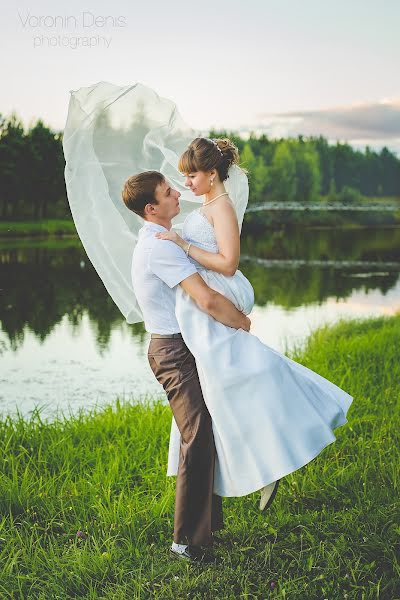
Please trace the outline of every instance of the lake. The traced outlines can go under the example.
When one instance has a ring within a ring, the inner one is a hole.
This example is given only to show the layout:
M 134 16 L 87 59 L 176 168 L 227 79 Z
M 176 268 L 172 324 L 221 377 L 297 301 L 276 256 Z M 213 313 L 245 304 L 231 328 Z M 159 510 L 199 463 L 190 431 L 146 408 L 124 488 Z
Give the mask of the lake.
M 107 292 L 77 238 L 47 239 L 0 240 L 0 277 L 2 292 L 0 299 L 0 351 L 1 355 L 0 390 L 0 411 L 3 415 L 20 413 L 26 416 L 37 406 L 43 415 L 50 418 L 58 411 L 68 413 L 114 401 L 117 396 L 124 399 L 138 399 L 163 393 L 148 364 L 146 355 L 149 337 L 142 324 L 128 325 Z M 355 318 L 394 313 L 400 309 L 400 228 L 348 229 L 310 229 L 294 228 L 276 231 L 266 231 L 256 238 L 248 236 L 242 240 L 242 257 L 240 269 L 251 282 L 255 291 L 255 306 L 251 316 L 253 333 L 274 349 L 285 352 L 304 341 L 310 331 L 324 323 L 332 323 L 343 317 Z

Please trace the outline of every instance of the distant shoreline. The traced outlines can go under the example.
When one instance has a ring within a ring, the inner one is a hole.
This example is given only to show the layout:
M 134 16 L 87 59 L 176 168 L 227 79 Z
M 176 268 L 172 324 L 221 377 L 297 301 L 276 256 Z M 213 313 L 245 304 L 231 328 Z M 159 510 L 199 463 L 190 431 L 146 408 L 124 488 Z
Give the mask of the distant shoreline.
M 55 239 L 59 238 L 66 239 L 79 239 L 73 220 L 49 219 L 44 221 L 6 221 L 0 222 L 0 239 L 18 239 L 32 237 L 41 240 L 48 238 Z M 267 231 L 267 230 L 288 229 L 302 227 L 308 230 L 328 230 L 333 228 L 344 229 L 394 229 L 400 227 L 400 223 L 383 223 L 369 224 L 358 223 L 324 224 L 301 222 L 293 223 L 288 222 L 284 223 L 262 224 L 260 229 Z M 244 227 L 244 235 L 246 235 L 246 227 Z M 250 234 L 250 227 L 247 232 Z

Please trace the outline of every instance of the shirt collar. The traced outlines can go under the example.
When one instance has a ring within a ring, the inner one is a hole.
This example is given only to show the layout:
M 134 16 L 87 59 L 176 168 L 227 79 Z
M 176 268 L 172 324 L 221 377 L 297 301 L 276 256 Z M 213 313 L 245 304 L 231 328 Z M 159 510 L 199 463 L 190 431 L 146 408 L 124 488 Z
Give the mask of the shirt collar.
M 149 221 L 145 221 L 142 228 L 145 231 L 149 230 L 152 231 L 161 231 L 159 232 L 169 231 L 167 228 L 161 225 Z

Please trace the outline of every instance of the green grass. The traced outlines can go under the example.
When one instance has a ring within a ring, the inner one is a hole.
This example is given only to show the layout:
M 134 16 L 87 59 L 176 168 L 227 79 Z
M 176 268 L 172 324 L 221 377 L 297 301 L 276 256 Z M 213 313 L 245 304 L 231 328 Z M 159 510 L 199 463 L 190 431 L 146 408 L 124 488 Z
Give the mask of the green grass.
M 29 418 L 5 418 L 0 426 L 0 500 L 1 504 L 0 539 L 0 597 L 49 600 L 73 598 L 136 599 L 242 599 L 365 600 L 398 598 L 399 569 L 395 559 L 400 530 L 398 508 L 399 443 L 400 315 L 359 321 L 342 322 L 332 327 L 323 327 L 312 334 L 304 347 L 292 350 L 291 357 L 332 380 L 354 396 L 347 423 L 335 431 L 337 440 L 306 466 L 283 479 L 275 502 L 265 516 L 258 512 L 258 494 L 223 500 L 226 529 L 219 533 L 225 540 L 214 549 L 221 562 L 218 566 L 186 565 L 168 558 L 167 550 L 172 540 L 175 477 L 166 477 L 167 452 L 171 417 L 170 407 L 159 399 L 140 404 L 115 402 L 112 406 L 72 415 L 60 415 L 52 422 L 43 421 L 38 410 Z M 84 531 L 84 537 L 76 537 L 77 531 Z
M 47 219 L 49 220 L 31 221 L 6 221 L 0 222 L 0 237 L 12 237 L 35 236 L 53 236 L 70 235 L 72 234 L 77 235 L 76 229 L 74 223 L 71 219 Z

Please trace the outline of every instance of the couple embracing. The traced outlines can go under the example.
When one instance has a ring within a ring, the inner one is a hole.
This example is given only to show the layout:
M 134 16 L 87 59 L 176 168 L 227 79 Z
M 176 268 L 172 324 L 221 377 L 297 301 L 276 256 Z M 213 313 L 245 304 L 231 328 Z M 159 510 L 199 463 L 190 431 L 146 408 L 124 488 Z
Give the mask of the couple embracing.
M 171 139 L 181 135 L 171 118 L 157 127 L 151 125 L 141 140 L 143 165 L 160 166 L 140 171 L 136 162 L 133 175 L 126 178 L 122 191 L 123 205 L 142 223 L 130 252 L 130 275 L 140 317 L 150 335 L 148 358 L 153 373 L 166 392 L 173 414 L 169 447 L 167 475 L 177 475 L 173 540 L 170 550 L 171 556 L 191 561 L 204 560 L 204 549 L 213 545 L 214 532 L 224 527 L 222 497 L 243 496 L 260 490 L 260 510 L 266 510 L 274 500 L 280 479 L 305 465 L 336 439 L 333 430 L 347 422 L 346 415 L 353 398 L 332 382 L 263 343 L 251 333 L 249 316 L 254 303 L 254 289 L 238 268 L 240 256 L 240 230 L 248 196 L 247 176 L 240 167 L 238 149 L 229 139 L 197 137 L 186 146 L 173 172 L 165 159 L 177 150 Z M 122 248 L 124 235 L 107 240 L 107 222 L 111 231 L 118 226 L 123 230 L 122 221 L 107 220 L 104 210 L 96 209 L 102 223 L 102 241 L 89 233 L 89 220 L 79 221 L 79 209 L 71 204 L 74 219 L 89 256 L 96 257 L 95 246 L 104 246 L 109 254 Z M 179 213 L 181 193 L 171 179 L 176 179 L 176 169 L 184 179 L 184 187 L 203 201 L 197 208 L 188 210 L 179 235 L 171 226 Z M 108 256 L 104 254 L 105 259 L 97 268 L 116 302 L 122 305 L 123 285 L 118 266 L 101 271 Z M 107 194 L 111 195 L 109 163 L 103 160 L 103 170 L 108 176 Z M 67 182 L 70 204 L 75 188 Z M 149 148 L 163 151 L 149 158 Z M 108 259 L 108 265 L 115 265 L 115 259 Z

